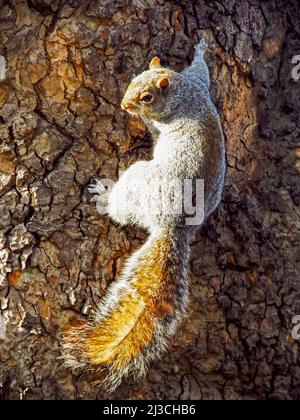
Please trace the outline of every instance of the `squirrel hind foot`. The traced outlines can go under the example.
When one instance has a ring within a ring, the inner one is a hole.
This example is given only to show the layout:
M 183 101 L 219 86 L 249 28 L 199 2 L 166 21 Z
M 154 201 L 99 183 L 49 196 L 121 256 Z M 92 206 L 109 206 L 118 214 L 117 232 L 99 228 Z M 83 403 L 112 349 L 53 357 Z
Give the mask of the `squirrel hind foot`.
M 195 45 L 195 58 L 197 57 L 202 58 L 204 53 L 207 49 L 208 48 L 208 44 L 204 37 L 199 42 L 199 43 Z

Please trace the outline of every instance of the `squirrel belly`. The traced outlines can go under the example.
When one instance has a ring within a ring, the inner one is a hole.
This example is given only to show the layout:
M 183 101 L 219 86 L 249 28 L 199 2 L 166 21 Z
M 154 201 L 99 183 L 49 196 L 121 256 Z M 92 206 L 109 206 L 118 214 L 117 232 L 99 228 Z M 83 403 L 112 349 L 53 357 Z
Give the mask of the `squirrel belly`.
M 187 232 L 177 229 L 170 231 L 162 231 L 151 234 L 146 243 L 129 258 L 119 279 L 111 286 L 97 311 L 93 319 L 79 326 L 72 327 L 65 333 L 63 348 L 66 364 L 72 367 L 88 365 L 96 365 L 107 369 L 104 385 L 111 391 L 117 387 L 123 378 L 130 374 L 139 377 L 145 374 L 149 363 L 159 358 L 162 352 L 167 349 L 168 339 L 173 336 L 182 317 L 186 315 L 188 300 L 188 256 L 189 250 Z

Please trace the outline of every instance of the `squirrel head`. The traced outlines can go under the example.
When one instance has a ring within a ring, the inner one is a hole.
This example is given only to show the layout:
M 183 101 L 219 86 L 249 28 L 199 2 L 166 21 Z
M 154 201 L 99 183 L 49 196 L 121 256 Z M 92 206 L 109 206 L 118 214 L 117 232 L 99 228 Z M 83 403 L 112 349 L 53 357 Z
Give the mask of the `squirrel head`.
M 155 57 L 150 61 L 149 70 L 145 71 L 133 79 L 128 87 L 121 104 L 122 109 L 123 109 L 130 113 L 144 116 L 152 120 L 158 121 L 174 113 L 174 111 L 182 99 L 182 95 L 180 95 L 180 86 L 182 83 L 180 76 L 175 72 L 170 69 L 161 67 L 159 57 Z

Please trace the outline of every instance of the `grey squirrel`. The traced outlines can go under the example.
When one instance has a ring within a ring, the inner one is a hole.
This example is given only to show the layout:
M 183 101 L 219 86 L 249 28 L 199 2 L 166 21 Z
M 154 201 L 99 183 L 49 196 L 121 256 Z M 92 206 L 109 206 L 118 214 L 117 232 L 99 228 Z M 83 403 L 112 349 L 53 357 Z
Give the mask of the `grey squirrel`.
M 123 174 L 110 193 L 108 199 L 108 213 L 113 220 L 123 225 L 130 224 L 144 228 L 150 233 L 146 243 L 128 259 L 121 275 L 110 287 L 92 319 L 70 328 L 64 335 L 63 350 L 65 361 L 71 367 L 89 367 L 96 366 L 106 369 L 105 384 L 109 390 L 114 390 L 129 373 L 139 377 L 145 374 L 150 363 L 160 357 L 161 353 L 167 349 L 169 337 L 174 336 L 181 319 L 187 313 L 189 281 L 188 277 L 189 243 L 191 236 L 200 226 L 186 223 L 186 213 L 177 211 L 178 181 L 204 179 L 204 222 L 220 202 L 225 172 L 225 156 L 224 141 L 219 116 L 209 94 L 209 72 L 204 60 L 205 42 L 201 41 L 196 47 L 194 59 L 191 65 L 180 73 L 161 66 L 159 58 L 153 58 L 148 69 L 132 80 L 120 105 L 127 112 L 140 115 L 156 138 L 153 159 L 149 161 L 138 161 Z M 101 195 L 103 190 L 98 182 L 90 191 Z

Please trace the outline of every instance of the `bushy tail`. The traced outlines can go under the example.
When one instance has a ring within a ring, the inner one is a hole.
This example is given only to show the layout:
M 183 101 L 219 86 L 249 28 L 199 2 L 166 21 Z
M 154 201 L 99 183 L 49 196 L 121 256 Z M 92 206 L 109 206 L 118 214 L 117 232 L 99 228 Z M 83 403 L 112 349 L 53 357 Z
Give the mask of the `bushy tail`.
M 161 232 L 157 235 L 152 234 L 144 245 L 130 257 L 120 278 L 111 286 L 92 320 L 72 328 L 64 334 L 63 350 L 65 361 L 71 367 L 95 365 L 107 369 L 105 383 L 106 387 L 112 391 L 119 385 L 122 379 L 131 373 L 138 377 L 145 373 L 150 362 L 157 359 L 163 351 L 167 348 L 168 340 L 175 332 L 180 319 L 186 312 L 188 297 L 187 265 L 188 261 L 188 241 L 186 233 L 177 230 Z

